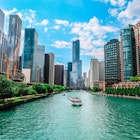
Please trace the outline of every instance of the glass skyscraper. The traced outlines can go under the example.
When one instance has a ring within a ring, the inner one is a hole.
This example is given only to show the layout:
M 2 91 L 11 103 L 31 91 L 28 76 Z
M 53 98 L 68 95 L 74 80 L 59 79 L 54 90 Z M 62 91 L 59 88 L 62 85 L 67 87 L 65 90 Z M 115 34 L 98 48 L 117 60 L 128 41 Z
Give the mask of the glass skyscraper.
M 11 63 L 11 69 L 13 69 L 13 65 L 16 64 L 17 66 L 19 55 L 20 44 L 21 32 L 22 26 L 22 22 L 18 15 L 10 15 L 9 24 L 9 30 L 8 37 L 9 43 L 7 51 L 7 54 L 8 58 L 12 60 Z
M 5 16 L 1 9 L 0 10 L 0 73 L 6 73 L 6 71 L 7 65 L 5 60 L 7 57 L 7 52 L 8 40 L 6 34 L 4 32 L 4 18 Z
M 70 73 L 72 70 L 72 62 L 68 62 L 68 66 L 67 75 L 67 86 L 70 86 Z
M 125 82 L 130 81 L 130 77 L 134 75 L 135 75 L 134 66 L 134 62 L 133 60 L 135 56 L 133 52 L 134 51 L 133 46 L 134 38 L 133 25 L 128 25 L 128 26 L 121 30 L 121 46 L 122 52 L 123 62 L 122 66 L 123 66 L 122 68 L 124 79 Z
M 73 62 L 76 62 L 80 60 L 80 41 L 78 40 L 74 41 L 73 40 L 72 52 L 72 56 Z
M 38 35 L 35 29 L 33 28 L 26 28 L 25 31 L 24 45 L 23 58 L 23 68 L 27 68 L 31 69 L 31 80 L 32 82 L 36 82 L 36 60 L 37 54 L 36 56 L 37 52 L 38 40 Z
M 72 47 L 72 70 L 70 74 L 70 80 L 71 78 L 70 82 L 70 86 L 75 87 L 81 87 L 82 85 L 81 86 L 82 80 L 82 61 L 80 59 L 80 42 L 79 40 L 75 40 L 74 42 L 73 40 Z
M 44 77 L 43 79 L 44 75 L 44 60 L 45 54 L 44 56 L 45 52 L 45 46 L 43 45 L 38 45 L 37 50 L 37 57 L 36 61 L 37 65 L 36 63 L 37 67 L 39 67 L 39 68 L 41 71 L 40 70 L 41 76 L 39 79 L 41 79 L 37 82 L 42 82 L 43 84 L 44 80 Z
M 0 8 L 0 30 L 4 30 L 4 18 L 5 16 L 2 10 Z

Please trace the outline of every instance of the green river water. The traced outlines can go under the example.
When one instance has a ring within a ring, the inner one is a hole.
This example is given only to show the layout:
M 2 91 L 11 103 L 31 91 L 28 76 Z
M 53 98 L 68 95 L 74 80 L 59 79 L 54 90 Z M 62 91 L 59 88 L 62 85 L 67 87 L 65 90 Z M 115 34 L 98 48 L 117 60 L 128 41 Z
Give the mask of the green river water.
M 0 112 L 0 140 L 140 140 L 140 100 L 132 99 L 120 98 L 103 96 L 93 95 L 84 91 L 73 91 L 71 92 L 67 92 L 64 97 L 62 92 L 62 94 L 58 94 L 51 97 L 46 98 L 23 104 Z M 76 107 L 71 105 L 68 99 L 69 96 L 75 96 L 73 95 L 79 96 L 82 100 L 83 105 L 80 107 Z

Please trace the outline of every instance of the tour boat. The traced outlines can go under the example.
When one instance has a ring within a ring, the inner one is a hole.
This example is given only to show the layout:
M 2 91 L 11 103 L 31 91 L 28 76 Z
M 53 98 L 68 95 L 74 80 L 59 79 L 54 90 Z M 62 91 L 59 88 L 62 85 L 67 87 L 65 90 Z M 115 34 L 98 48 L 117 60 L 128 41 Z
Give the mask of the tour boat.
M 82 102 L 80 98 L 78 97 L 69 97 L 69 101 L 70 100 L 72 105 L 75 106 L 81 106 L 82 104 Z

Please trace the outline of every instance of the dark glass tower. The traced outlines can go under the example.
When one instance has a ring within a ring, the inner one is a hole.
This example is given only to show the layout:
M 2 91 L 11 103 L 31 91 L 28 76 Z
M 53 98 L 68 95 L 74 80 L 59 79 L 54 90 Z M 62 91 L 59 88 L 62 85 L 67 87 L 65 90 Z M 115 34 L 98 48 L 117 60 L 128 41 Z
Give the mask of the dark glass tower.
M 45 54 L 45 58 L 44 67 L 44 83 L 49 83 L 49 54 Z
M 63 86 L 64 85 L 63 80 L 64 82 L 64 65 L 55 65 L 54 72 L 55 70 L 54 75 L 54 84 L 57 85 L 62 85 Z
M 135 65 L 136 61 L 135 57 L 136 55 L 134 47 L 133 49 L 134 43 L 134 36 L 133 25 L 128 25 L 128 26 L 121 30 L 121 44 L 122 54 L 123 60 L 122 67 L 123 65 L 122 70 L 122 72 L 124 77 L 124 81 L 130 81 L 130 77 L 133 76 L 137 75 L 136 74 L 136 69 L 135 67 L 136 63 Z
M 36 82 L 36 60 L 37 54 L 36 56 L 37 52 L 38 40 L 38 35 L 35 29 L 33 28 L 26 28 L 25 31 L 24 46 L 23 61 L 23 68 L 27 68 L 31 69 L 31 80 L 32 82 Z
M 70 73 L 72 70 L 72 62 L 68 62 L 68 66 L 67 75 L 67 86 L 70 86 Z
M 72 47 L 73 57 L 72 55 L 73 62 L 79 61 L 80 59 L 80 44 L 79 40 L 75 40 L 77 41 L 73 41 L 73 49 Z

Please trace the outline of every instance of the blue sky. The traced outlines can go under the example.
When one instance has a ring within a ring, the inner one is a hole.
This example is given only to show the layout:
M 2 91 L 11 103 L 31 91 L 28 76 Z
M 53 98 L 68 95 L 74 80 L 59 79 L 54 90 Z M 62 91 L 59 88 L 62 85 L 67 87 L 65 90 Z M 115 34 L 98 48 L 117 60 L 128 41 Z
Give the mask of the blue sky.
M 103 47 L 106 42 L 113 38 L 119 39 L 119 35 L 120 29 L 124 28 L 127 24 L 133 24 L 137 23 L 140 19 L 140 0 L 21 0 L 0 0 L 0 7 L 5 14 L 5 33 L 8 29 L 9 14 L 17 14 L 21 17 L 22 21 L 22 40 L 24 39 L 24 29 L 28 27 L 33 27 L 37 30 L 39 37 L 39 44 L 45 45 L 45 53 L 52 52 L 55 54 L 55 62 L 63 64 L 66 66 L 69 61 L 72 61 L 72 41 L 76 39 L 80 39 L 81 55 L 81 59 L 83 63 L 83 73 L 84 71 L 88 72 L 89 68 L 90 60 L 92 58 L 97 58 L 101 61 L 105 60 L 104 59 Z M 23 40 L 21 46 L 20 55 L 23 49 Z

